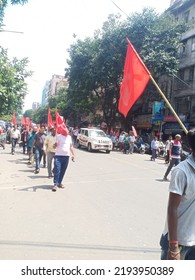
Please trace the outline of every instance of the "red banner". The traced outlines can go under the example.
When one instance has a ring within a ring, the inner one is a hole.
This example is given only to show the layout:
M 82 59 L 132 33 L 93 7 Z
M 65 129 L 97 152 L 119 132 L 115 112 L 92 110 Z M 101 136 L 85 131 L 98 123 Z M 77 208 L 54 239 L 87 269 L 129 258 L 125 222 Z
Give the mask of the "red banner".
M 129 111 L 133 105 L 141 95 L 143 92 L 150 78 L 150 76 L 149 72 L 141 59 L 130 42 L 128 40 L 128 45 L 125 63 L 124 70 L 124 76 L 121 84 L 120 91 L 120 96 L 118 110 L 126 117 Z

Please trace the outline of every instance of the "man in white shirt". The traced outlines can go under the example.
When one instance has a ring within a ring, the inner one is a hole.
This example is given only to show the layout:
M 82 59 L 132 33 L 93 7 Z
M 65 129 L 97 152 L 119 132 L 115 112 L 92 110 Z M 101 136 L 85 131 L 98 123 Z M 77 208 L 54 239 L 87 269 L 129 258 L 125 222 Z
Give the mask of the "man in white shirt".
M 170 151 L 169 153 L 170 149 L 171 145 L 172 145 L 173 141 L 172 135 L 170 135 L 168 140 L 166 142 L 166 154 L 165 163 L 168 164 L 170 160 Z
M 195 260 L 195 129 L 193 129 L 188 132 L 187 136 L 190 147 L 192 150 L 192 154 L 188 158 L 177 165 L 172 172 L 171 176 L 171 180 L 169 188 L 169 195 L 167 211 L 167 219 L 165 228 L 162 235 L 160 244 L 161 246 L 161 259 L 176 260 L 184 259 L 187 260 Z
M 62 181 L 68 166 L 70 155 L 73 162 L 74 160 L 74 151 L 71 137 L 65 130 L 64 135 L 62 131 L 60 135 L 59 133 L 56 138 L 57 142 L 54 144 L 54 148 L 56 148 L 55 154 L 54 167 L 54 185 L 52 189 L 54 192 L 57 190 L 57 187 L 62 188 L 63 188 L 63 186 Z
M 124 143 L 125 133 L 126 132 L 122 131 L 119 136 L 119 149 L 120 151 L 123 149 Z
M 72 132 L 73 140 L 73 144 L 76 145 L 77 139 L 79 133 L 79 129 L 77 125 L 73 130 Z
M 13 156 L 15 152 L 16 143 L 17 144 L 19 142 L 20 138 L 20 132 L 17 128 L 17 125 L 14 125 L 10 132 L 11 142 L 11 152 Z
M 129 153 L 132 154 L 133 154 L 134 150 L 134 143 L 136 139 L 133 133 L 133 131 L 130 131 L 129 144 Z
M 153 140 L 151 142 L 151 148 L 152 152 L 151 161 L 155 161 L 157 152 L 159 145 L 159 143 L 156 136 L 154 136 Z

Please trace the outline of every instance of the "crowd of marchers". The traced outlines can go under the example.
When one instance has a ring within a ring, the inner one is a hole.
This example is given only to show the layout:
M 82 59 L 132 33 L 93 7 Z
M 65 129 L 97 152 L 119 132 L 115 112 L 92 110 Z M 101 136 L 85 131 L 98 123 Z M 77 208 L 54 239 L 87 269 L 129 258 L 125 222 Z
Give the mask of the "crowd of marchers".
M 71 135 L 67 132 L 68 130 L 62 130 L 58 134 L 55 127 L 46 128 L 44 125 L 38 126 L 22 126 L 14 124 L 13 127 L 10 126 L 6 128 L 6 127 L 0 129 L 1 146 L 5 149 L 6 142 L 10 144 L 11 148 L 11 154 L 14 155 L 15 153 L 16 145 L 18 144 L 22 147 L 23 153 L 28 155 L 28 165 L 35 165 L 34 173 L 38 174 L 40 171 L 41 162 L 44 168 L 48 167 L 47 168 L 48 172 L 48 178 L 53 178 L 53 186 L 52 191 L 56 192 L 57 188 L 64 188 L 62 182 L 66 171 L 68 166 L 70 157 L 74 162 L 74 152 Z
M 187 138 L 191 151 L 187 158 L 181 162 L 182 143 L 180 134 L 176 134 L 173 139 L 171 135 L 165 144 L 165 164 L 169 164 L 163 178 L 163 181 L 169 181 L 167 177 L 172 170 L 169 188 L 169 195 L 167 211 L 167 217 L 164 229 L 160 240 L 161 252 L 161 259 L 176 260 L 195 260 L 195 169 L 195 129 L 191 129 L 187 134 Z M 48 174 L 48 178 L 53 178 L 53 184 L 52 191 L 54 192 L 59 188 L 64 188 L 62 182 L 69 163 L 70 157 L 74 162 L 74 151 L 72 138 L 75 144 L 79 131 L 78 127 L 70 129 L 67 134 L 67 130 L 56 131 L 56 127 L 51 127 L 47 129 L 43 125 L 39 127 L 35 125 L 29 129 L 25 127 L 15 125 L 7 130 L 7 134 L 11 145 L 11 154 L 14 155 L 17 143 L 20 143 L 24 154 L 28 154 L 28 164 L 35 164 L 34 174 L 38 174 L 40 171 L 41 160 L 45 168 L 47 164 Z M 118 137 L 119 150 L 126 154 L 132 154 L 134 151 L 133 143 L 139 140 L 142 145 L 142 138 L 134 135 L 133 130 L 129 133 L 123 132 L 117 136 L 113 134 L 111 138 Z M 151 161 L 155 161 L 161 140 L 154 136 L 151 142 Z M 1 128 L 0 132 L 1 140 L 4 132 Z M 3 142 L 3 149 L 5 147 Z M 112 140 L 115 144 L 115 140 Z

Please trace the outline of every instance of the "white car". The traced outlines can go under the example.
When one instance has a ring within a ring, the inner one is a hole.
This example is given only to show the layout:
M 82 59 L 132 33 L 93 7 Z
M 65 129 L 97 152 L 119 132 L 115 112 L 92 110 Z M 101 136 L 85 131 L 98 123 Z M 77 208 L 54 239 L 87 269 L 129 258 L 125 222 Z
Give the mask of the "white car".
M 79 133 L 77 137 L 77 146 L 78 148 L 82 146 L 87 148 L 89 152 L 93 151 L 94 150 L 105 150 L 107 154 L 108 152 L 109 154 L 112 149 L 113 145 L 111 139 L 107 137 L 104 131 L 98 129 L 90 128 L 81 128 Z

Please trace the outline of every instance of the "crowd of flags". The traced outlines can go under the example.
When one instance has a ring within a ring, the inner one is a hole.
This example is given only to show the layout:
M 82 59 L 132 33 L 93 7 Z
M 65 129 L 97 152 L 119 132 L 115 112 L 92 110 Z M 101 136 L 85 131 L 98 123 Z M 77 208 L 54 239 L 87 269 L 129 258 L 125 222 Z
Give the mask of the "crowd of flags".
M 52 120 L 52 116 L 50 110 L 50 108 L 48 108 L 48 113 L 47 124 L 43 124 L 46 125 L 47 125 L 48 129 L 49 130 L 55 127 L 57 132 L 57 133 L 62 134 L 66 136 L 67 136 L 69 132 L 67 127 L 66 126 L 64 118 L 60 115 L 57 108 L 56 109 L 55 117 L 55 121 Z M 26 127 L 27 131 L 32 126 L 32 122 L 30 118 L 28 117 L 22 117 L 21 122 L 24 127 Z M 17 120 L 15 112 L 12 115 L 11 123 L 14 125 L 17 124 Z
M 57 133 L 62 134 L 66 136 L 67 136 L 69 132 L 67 127 L 66 127 L 64 118 L 61 116 L 60 115 L 56 107 L 55 120 L 56 118 L 55 123 L 52 119 L 51 113 L 50 112 L 50 108 L 48 108 L 48 128 L 51 128 L 55 126 L 53 125 L 55 125 Z

